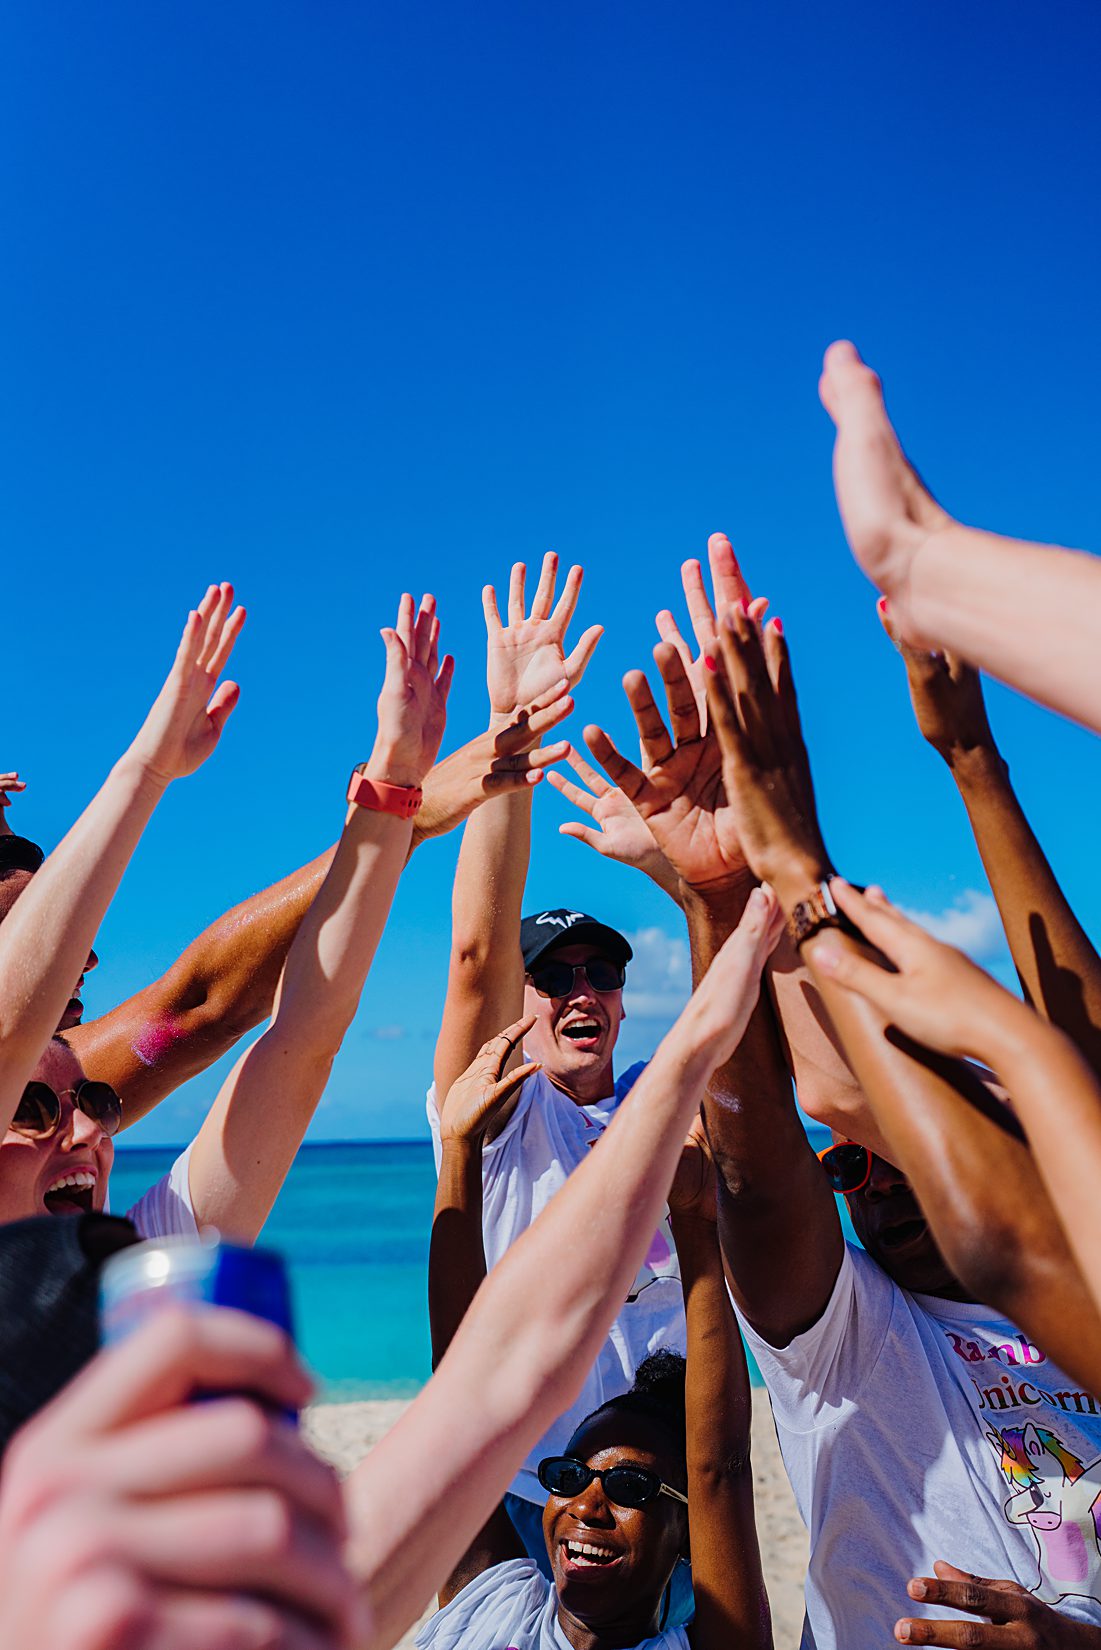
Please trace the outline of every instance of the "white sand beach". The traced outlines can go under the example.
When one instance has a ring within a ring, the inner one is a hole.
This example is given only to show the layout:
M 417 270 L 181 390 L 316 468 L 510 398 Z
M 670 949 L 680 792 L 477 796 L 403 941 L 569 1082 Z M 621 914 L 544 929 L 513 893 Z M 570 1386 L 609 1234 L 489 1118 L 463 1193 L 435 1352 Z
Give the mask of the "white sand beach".
M 753 1455 L 757 1523 L 772 1610 L 776 1650 L 797 1650 L 803 1619 L 802 1589 L 807 1557 L 807 1538 L 786 1479 L 766 1397 L 759 1390 L 754 1392 Z M 384 1435 L 407 1405 L 401 1401 L 370 1401 L 354 1403 L 316 1405 L 305 1414 L 304 1429 L 316 1448 L 340 1470 L 348 1470 Z M 412 1630 L 401 1643 L 411 1646 L 415 1634 Z M 432 1601 L 426 1600 L 425 1617 L 431 1613 Z

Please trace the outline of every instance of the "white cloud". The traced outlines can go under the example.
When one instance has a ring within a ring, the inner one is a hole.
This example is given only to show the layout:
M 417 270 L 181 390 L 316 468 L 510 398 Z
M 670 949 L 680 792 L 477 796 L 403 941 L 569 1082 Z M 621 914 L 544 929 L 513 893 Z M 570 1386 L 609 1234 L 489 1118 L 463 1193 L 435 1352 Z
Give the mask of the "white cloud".
M 958 896 L 952 906 L 940 912 L 930 912 L 903 907 L 905 914 L 930 932 L 935 938 L 964 951 L 976 960 L 988 960 L 1004 952 L 1006 943 L 996 903 L 989 893 L 976 889 L 966 889 Z
M 406 1026 L 398 1024 L 390 1024 L 372 1028 L 369 1035 L 380 1041 L 395 1041 L 402 1040 L 406 1035 Z
M 626 935 L 635 955 L 628 968 L 624 1000 L 628 1016 L 638 1019 L 670 1021 L 677 1016 L 691 993 L 691 960 L 687 940 L 682 936 L 673 936 L 655 926 Z

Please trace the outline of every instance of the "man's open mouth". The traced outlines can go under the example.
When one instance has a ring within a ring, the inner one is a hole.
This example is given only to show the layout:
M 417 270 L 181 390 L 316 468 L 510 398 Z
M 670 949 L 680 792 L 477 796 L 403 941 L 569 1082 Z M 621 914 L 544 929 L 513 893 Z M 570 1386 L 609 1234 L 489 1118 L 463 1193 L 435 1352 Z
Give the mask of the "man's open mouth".
M 88 1170 L 74 1170 L 54 1181 L 44 1195 L 44 1201 L 47 1212 L 58 1215 L 93 1213 L 96 1176 Z
M 598 1042 L 603 1033 L 603 1028 L 596 1020 L 580 1019 L 562 1027 L 562 1035 L 572 1041 L 579 1042 Z
M 878 1235 L 878 1240 L 885 1250 L 894 1251 L 906 1247 L 925 1234 L 927 1227 L 926 1221 L 920 1217 L 916 1217 L 882 1228 Z
M 612 1548 L 588 1542 L 566 1540 L 561 1543 L 563 1558 L 567 1567 L 580 1569 L 599 1568 L 606 1568 L 618 1562 L 622 1555 Z

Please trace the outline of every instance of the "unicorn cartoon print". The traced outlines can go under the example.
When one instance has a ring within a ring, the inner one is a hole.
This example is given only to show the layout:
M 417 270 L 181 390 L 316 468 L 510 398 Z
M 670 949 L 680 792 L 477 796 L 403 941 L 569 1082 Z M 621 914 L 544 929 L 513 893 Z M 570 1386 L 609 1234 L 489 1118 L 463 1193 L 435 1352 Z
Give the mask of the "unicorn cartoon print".
M 1030 1531 L 1035 1544 L 1038 1578 L 1030 1590 L 1043 1602 L 1053 1605 L 1070 1596 L 1085 1596 L 1101 1602 L 1101 1455 L 1085 1465 L 1050 1429 L 1029 1422 L 1023 1427 L 989 1431 L 985 1434 L 997 1453 L 1000 1467 L 1012 1491 L 1004 1505 L 1005 1518 L 1013 1525 Z

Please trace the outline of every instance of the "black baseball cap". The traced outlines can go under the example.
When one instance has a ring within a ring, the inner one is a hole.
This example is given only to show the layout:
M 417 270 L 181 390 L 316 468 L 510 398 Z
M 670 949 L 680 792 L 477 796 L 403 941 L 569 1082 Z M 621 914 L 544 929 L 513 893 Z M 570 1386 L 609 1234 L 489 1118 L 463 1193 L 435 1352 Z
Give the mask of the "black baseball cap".
M 40 1216 L 0 1225 L 0 1451 L 6 1446 L 14 1431 L 51 1400 L 96 1353 L 99 1343 L 98 1302 L 100 1268 L 113 1253 L 140 1240 L 128 1220 L 96 1213 L 82 1216 Z
M 619 965 L 626 965 L 632 958 L 632 948 L 620 932 L 582 912 L 560 908 L 539 912 L 523 918 L 520 929 L 521 948 L 525 967 L 529 971 L 538 958 L 560 944 L 591 943 Z

